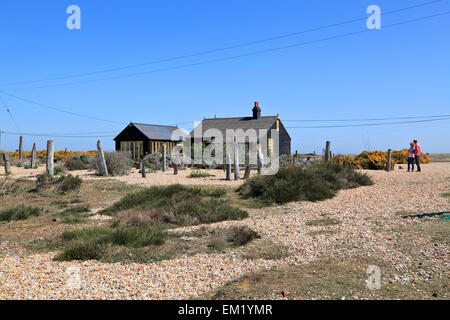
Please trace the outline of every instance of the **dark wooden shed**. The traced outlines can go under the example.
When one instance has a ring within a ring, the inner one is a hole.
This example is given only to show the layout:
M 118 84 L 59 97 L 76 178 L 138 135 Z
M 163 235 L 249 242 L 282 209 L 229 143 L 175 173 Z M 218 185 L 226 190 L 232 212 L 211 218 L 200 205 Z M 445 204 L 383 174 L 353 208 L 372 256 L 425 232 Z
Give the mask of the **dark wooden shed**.
M 157 152 L 161 152 L 162 146 L 165 145 L 168 153 L 170 153 L 175 145 L 183 141 L 185 134 L 182 134 L 178 127 L 174 126 L 170 126 L 149 124 L 135 123 L 131 122 L 125 129 L 114 138 L 116 151 L 120 151 L 129 153 L 132 159 L 142 159 L 145 155 Z

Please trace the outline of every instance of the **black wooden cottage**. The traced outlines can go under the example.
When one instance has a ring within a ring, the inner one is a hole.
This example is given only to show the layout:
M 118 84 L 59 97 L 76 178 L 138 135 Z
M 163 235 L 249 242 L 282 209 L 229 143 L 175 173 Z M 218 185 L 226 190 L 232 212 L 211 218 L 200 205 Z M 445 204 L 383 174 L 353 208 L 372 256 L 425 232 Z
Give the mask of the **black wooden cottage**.
M 217 118 L 205 119 L 201 122 L 202 127 L 202 136 L 208 129 L 218 129 L 222 133 L 224 141 L 226 136 L 226 130 L 230 129 L 234 130 L 241 129 L 245 131 L 252 128 L 258 132 L 262 129 L 267 129 L 267 152 L 270 156 L 273 152 L 274 145 L 271 135 L 271 129 L 277 130 L 279 134 L 279 155 L 290 155 L 291 149 L 291 139 L 279 116 L 261 116 L 261 109 L 258 102 L 255 102 L 252 111 L 253 116 L 249 117 Z M 258 147 L 265 146 L 260 141 Z M 192 131 L 190 135 L 194 138 L 194 131 Z
M 185 135 L 173 132 L 180 129 L 175 126 L 170 126 L 135 123 L 131 122 L 125 129 L 114 138 L 116 151 L 120 151 L 129 153 L 132 159 L 142 159 L 145 155 L 153 153 L 160 152 L 164 144 L 168 153 L 170 153 L 175 145 L 183 141 Z

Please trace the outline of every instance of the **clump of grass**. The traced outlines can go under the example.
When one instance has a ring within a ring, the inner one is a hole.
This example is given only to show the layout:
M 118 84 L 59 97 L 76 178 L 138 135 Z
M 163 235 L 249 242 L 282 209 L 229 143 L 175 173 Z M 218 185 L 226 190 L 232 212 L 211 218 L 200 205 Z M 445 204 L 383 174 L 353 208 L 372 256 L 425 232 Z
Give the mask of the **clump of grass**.
M 341 221 L 336 219 L 319 219 L 315 220 L 311 220 L 307 222 L 306 223 L 307 226 L 327 226 L 336 225 L 341 223 Z
M 133 161 L 128 157 L 126 153 L 122 152 L 104 152 L 105 161 L 108 170 L 108 174 L 112 176 L 126 175 L 131 171 Z M 93 160 L 93 167 L 97 172 L 101 172 L 101 167 L 99 155 L 97 155 Z
M 254 260 L 260 259 L 271 260 L 277 260 L 282 259 L 291 255 L 291 253 L 288 248 L 284 245 L 277 243 L 272 242 L 274 241 L 260 239 L 256 241 L 252 244 L 250 246 L 246 247 L 243 253 L 243 259 Z
M 87 217 L 90 215 L 90 211 L 88 206 L 84 205 L 77 205 L 79 206 L 70 207 L 58 213 L 57 216 L 62 217 L 62 222 L 66 224 L 76 224 L 83 223 L 85 222 Z
M 233 226 L 226 229 L 222 229 L 216 230 L 213 238 L 210 245 L 210 248 L 215 251 L 222 251 L 229 247 L 235 247 L 244 245 L 259 237 L 257 233 L 248 227 L 249 226 L 243 225 L 245 226 Z
M 205 196 L 201 189 L 177 185 L 172 185 L 168 186 L 163 186 L 153 187 L 140 191 L 126 195 L 119 201 L 108 208 L 99 212 L 102 214 L 114 215 L 121 211 L 132 210 L 130 209 L 149 211 L 156 210 L 158 214 L 154 212 L 150 214 L 156 217 L 157 215 L 163 223 L 185 226 L 229 220 L 239 220 L 248 217 L 248 213 L 240 209 L 230 206 L 226 201 L 222 201 L 212 197 Z
M 207 172 L 198 170 L 194 170 L 190 172 L 189 176 L 192 178 L 199 178 L 208 177 L 211 175 Z
M 101 260 L 103 256 L 107 253 L 110 248 L 120 246 L 135 248 L 139 248 L 154 245 L 158 246 L 163 244 L 169 238 L 169 234 L 161 228 L 156 227 L 152 228 L 144 227 L 121 227 L 117 228 L 105 227 L 93 227 L 63 232 L 62 239 L 65 244 L 63 252 L 56 256 L 55 260 L 61 261 L 76 260 L 87 260 L 92 259 Z
M 444 197 L 449 198 L 450 197 L 450 193 L 442 193 L 441 196 Z
M 29 206 L 22 204 L 21 205 L 8 209 L 0 211 L 0 221 L 5 221 L 24 220 L 29 218 L 30 217 L 35 216 L 39 216 L 41 213 L 42 209 L 40 208 Z
M 239 194 L 245 199 L 252 198 L 256 198 L 268 204 L 273 203 L 281 204 L 293 201 L 318 201 L 328 199 L 334 197 L 339 190 L 343 189 L 354 188 L 359 186 L 372 185 L 373 183 L 370 178 L 366 174 L 358 172 L 354 168 L 349 166 L 322 162 L 324 163 L 317 163 L 307 167 L 293 167 L 281 168 L 275 175 L 269 176 L 257 176 L 250 179 L 240 186 L 238 190 Z
M 65 193 L 72 191 L 76 191 L 80 189 L 82 183 L 82 179 L 78 177 L 70 175 L 63 175 L 59 177 L 50 176 L 49 174 L 45 173 L 46 174 L 41 174 L 37 176 L 36 185 L 36 189 L 40 191 L 45 190 L 55 191 Z

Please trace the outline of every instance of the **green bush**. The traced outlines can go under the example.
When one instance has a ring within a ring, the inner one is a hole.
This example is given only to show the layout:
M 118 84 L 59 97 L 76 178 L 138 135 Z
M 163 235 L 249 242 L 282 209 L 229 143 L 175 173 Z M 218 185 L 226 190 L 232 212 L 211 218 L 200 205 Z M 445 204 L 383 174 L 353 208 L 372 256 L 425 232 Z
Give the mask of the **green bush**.
M 161 228 L 156 227 L 152 228 L 144 227 L 121 227 L 117 228 L 101 227 L 93 227 L 89 228 L 81 229 L 63 232 L 62 239 L 66 244 L 63 252 L 56 256 L 55 260 L 63 261 L 72 260 L 86 260 L 93 259 L 100 260 L 110 247 L 115 246 L 120 246 L 137 248 L 154 245 L 162 245 L 168 239 L 169 234 Z
M 50 176 L 49 174 L 45 173 L 46 174 L 41 174 L 37 176 L 36 183 L 36 189 L 41 190 L 48 190 L 55 191 L 63 193 L 79 190 L 81 186 L 82 182 L 81 178 L 70 175 L 63 175 L 59 177 Z
M 85 155 L 80 155 L 82 156 L 76 156 L 72 158 L 68 159 L 64 162 L 64 166 L 70 171 L 80 170 L 84 170 L 89 169 L 90 165 L 90 157 Z
M 133 193 L 127 195 L 110 207 L 100 212 L 106 214 L 113 215 L 121 211 L 133 209 L 138 210 L 157 210 L 162 217 L 161 220 L 165 223 L 169 223 L 177 225 L 193 225 L 203 223 L 209 223 L 227 220 L 233 220 L 246 218 L 249 214 L 247 212 L 231 206 L 226 202 L 216 199 L 214 195 L 205 194 L 201 189 L 179 185 L 172 185 L 168 186 L 157 186 Z
M 208 177 L 211 175 L 207 172 L 198 170 L 192 170 L 190 173 L 190 177 L 193 178 L 197 178 Z
M 291 167 L 281 168 L 274 176 L 257 176 L 248 180 L 242 185 L 238 189 L 239 194 L 244 198 L 256 198 L 267 203 L 277 203 L 281 204 L 293 201 L 318 201 L 334 197 L 340 189 L 352 188 L 363 185 L 371 185 L 372 182 L 368 176 L 362 173 L 358 172 L 353 168 L 349 166 L 344 166 L 332 163 L 320 162 L 307 167 Z
M 18 206 L 13 208 L 12 208 L 0 211 L 0 221 L 4 221 L 23 220 L 27 219 L 32 216 L 39 216 L 42 210 L 43 209 L 29 206 L 22 204 Z
M 104 152 L 105 160 L 109 175 L 114 176 L 125 175 L 129 174 L 132 167 L 133 161 L 128 157 L 127 153 L 123 152 Z M 101 172 L 101 167 L 99 155 L 94 158 L 93 164 L 93 168 L 99 173 Z

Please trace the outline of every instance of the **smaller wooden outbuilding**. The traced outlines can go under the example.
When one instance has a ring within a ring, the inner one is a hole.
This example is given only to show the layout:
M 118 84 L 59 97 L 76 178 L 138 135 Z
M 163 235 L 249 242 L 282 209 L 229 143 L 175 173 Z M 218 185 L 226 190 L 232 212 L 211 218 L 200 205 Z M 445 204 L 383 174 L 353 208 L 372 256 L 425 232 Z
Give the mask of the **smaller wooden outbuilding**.
M 169 154 L 176 145 L 184 140 L 185 135 L 181 134 L 179 128 L 175 126 L 171 126 L 137 123 L 131 122 L 125 129 L 114 138 L 116 151 L 120 151 L 129 153 L 132 159 L 142 159 L 145 155 L 160 152 L 164 144 Z

